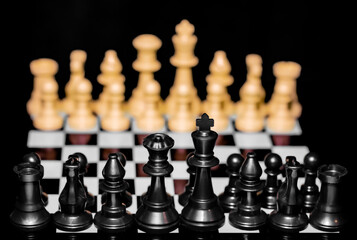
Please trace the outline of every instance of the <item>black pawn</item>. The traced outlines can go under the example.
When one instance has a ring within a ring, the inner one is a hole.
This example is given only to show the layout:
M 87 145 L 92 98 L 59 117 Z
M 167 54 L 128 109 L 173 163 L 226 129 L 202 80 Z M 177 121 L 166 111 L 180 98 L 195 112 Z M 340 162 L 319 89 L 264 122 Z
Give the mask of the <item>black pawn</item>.
M 39 183 L 43 175 L 43 166 L 29 162 L 25 162 L 19 164 L 15 166 L 13 170 L 17 174 L 19 182 L 20 182 L 19 189 L 15 204 L 15 208 L 10 215 L 10 222 L 18 229 L 25 232 L 37 232 L 47 227 L 49 223 L 51 218 L 49 212 L 45 209 L 44 204 L 41 198 L 41 191 Z
M 53 218 L 55 226 L 59 229 L 65 231 L 79 231 L 84 230 L 90 227 L 92 223 L 92 216 L 90 212 L 85 210 L 87 200 L 87 196 L 84 188 L 81 181 L 79 179 L 79 172 L 80 164 L 77 160 L 77 158 L 71 157 L 64 163 L 64 168 L 67 180 L 66 184 L 61 193 L 59 199 L 60 206 L 60 210 L 53 214 Z
M 214 155 L 213 151 L 218 135 L 215 131 L 209 130 L 213 125 L 213 119 L 209 119 L 208 114 L 203 114 L 201 118 L 196 120 L 196 125 L 198 126 L 198 130 L 194 131 L 191 135 L 195 148 L 194 154 L 188 160 L 189 163 L 196 168 L 196 175 L 193 193 L 190 197 L 188 202 L 181 211 L 181 223 L 182 227 L 190 230 L 199 232 L 216 231 L 223 226 L 225 219 L 224 211 L 218 202 L 218 198 L 213 191 L 211 175 L 211 168 L 219 164 L 219 160 Z
M 219 202 L 225 212 L 229 212 L 232 210 L 236 210 L 238 207 L 238 202 L 240 197 L 239 194 L 239 190 L 237 186 L 237 182 L 239 178 L 239 172 L 240 168 L 244 161 L 244 157 L 240 154 L 236 153 L 232 153 L 227 159 L 227 173 L 229 176 L 229 182 L 227 186 L 225 188 L 224 192 L 218 196 Z
M 41 160 L 40 156 L 36 153 L 34 152 L 32 152 L 25 155 L 24 156 L 22 160 L 23 163 L 27 163 L 26 162 L 34 164 L 39 166 L 40 164 L 41 166 Z M 43 192 L 42 186 L 40 184 L 41 197 L 42 201 L 43 201 L 45 206 L 47 206 L 48 202 L 48 197 L 47 193 Z M 39 167 L 40 170 L 41 168 L 41 179 L 43 178 L 43 174 L 44 174 L 43 168 Z
M 264 162 L 266 167 L 264 171 L 267 175 L 267 177 L 263 191 L 262 198 L 262 207 L 270 209 L 276 209 L 276 198 L 280 185 L 278 180 L 278 176 L 280 173 L 280 169 L 282 166 L 282 161 L 281 157 L 277 154 L 273 153 L 271 153 L 265 156 Z
M 313 227 L 320 230 L 325 231 L 338 231 L 343 229 L 346 225 L 348 220 L 346 210 L 350 210 L 349 206 L 344 207 L 344 196 L 346 197 L 346 192 L 342 184 L 344 178 L 347 173 L 347 169 L 345 167 L 335 164 L 319 166 L 318 173 L 318 177 L 321 182 L 321 189 L 319 197 L 315 207 L 311 213 L 310 218 L 310 222 Z
M 102 207 L 101 211 L 95 214 L 94 223 L 98 230 L 109 233 L 118 233 L 127 232 L 133 227 L 134 223 L 134 218 L 130 213 L 126 211 L 126 207 L 125 204 L 122 204 L 121 193 L 124 193 L 129 186 L 127 182 L 123 180 L 125 174 L 125 170 L 123 166 L 119 160 L 118 161 L 118 155 L 114 153 L 110 153 L 102 173 L 104 180 L 100 185 L 100 189 L 105 192 L 107 196 L 105 204 Z M 119 158 L 125 158 L 123 154 L 119 154 L 120 156 Z
M 261 210 L 261 205 L 258 200 L 257 193 L 262 190 L 264 186 L 264 182 L 259 179 L 262 174 L 262 170 L 260 166 L 255 153 L 253 152 L 249 152 L 240 170 L 240 177 L 238 183 L 237 181 L 238 187 L 242 192 L 241 200 L 238 205 L 238 210 L 230 211 L 229 217 L 229 221 L 231 225 L 237 228 L 248 230 L 256 230 L 260 228 L 265 224 L 267 217 L 266 213 Z
M 318 186 L 317 186 L 315 181 L 317 176 L 317 170 L 320 165 L 320 160 L 319 156 L 315 153 L 311 152 L 306 155 L 304 159 L 304 165 L 305 181 L 303 185 L 301 187 L 301 193 L 303 196 L 303 207 L 306 212 L 311 212 L 315 205 L 317 201 L 319 195 L 319 191 Z
M 126 190 L 126 191 L 120 193 L 122 201 L 126 206 L 126 207 L 130 207 L 132 204 L 132 197 L 131 193 Z M 120 152 L 116 152 L 115 155 L 116 153 L 117 158 L 122 165 L 124 168 L 125 166 L 127 161 L 125 155 Z M 103 205 L 106 201 L 106 199 L 107 195 L 104 191 L 101 197 L 101 202 Z
M 86 157 L 83 153 L 77 152 L 73 154 L 70 157 L 76 158 L 79 163 L 79 179 L 81 182 L 85 190 L 87 196 L 87 200 L 86 209 L 89 209 L 95 205 L 96 203 L 94 195 L 89 192 L 88 191 L 87 187 L 84 183 L 84 177 L 87 173 L 89 165 L 88 166 L 88 161 Z
M 284 232 L 288 232 L 293 233 L 298 232 L 303 230 L 307 227 L 308 223 L 308 218 L 306 214 L 302 212 L 302 206 L 303 202 L 302 196 L 297 186 L 298 177 L 298 173 L 301 169 L 300 163 L 292 156 L 288 156 L 286 164 L 285 163 L 286 179 L 285 184 L 282 185 L 281 189 L 279 189 L 277 199 L 277 210 L 272 211 L 269 216 L 269 222 L 273 229 Z
M 165 234 L 172 231 L 178 227 L 179 219 L 179 215 L 173 204 L 173 198 L 169 196 L 166 192 L 164 177 L 169 175 L 173 170 L 173 166 L 169 164 L 167 155 L 169 150 L 174 146 L 174 140 L 166 134 L 157 133 L 155 134 L 151 134 L 144 139 L 143 144 L 149 153 L 149 161 L 144 165 L 143 170 L 145 173 L 151 176 L 151 184 L 148 193 L 142 197 L 142 203 L 136 212 L 135 219 L 139 229 L 150 234 Z
M 195 167 L 189 164 L 188 159 L 195 153 L 193 152 L 192 152 L 188 154 L 186 158 L 186 162 L 188 166 L 187 172 L 188 172 L 190 176 L 187 184 L 185 187 L 185 191 L 179 195 L 179 201 L 180 205 L 185 206 L 187 203 L 189 198 L 192 194 L 194 187 L 195 178 L 196 174 L 196 170 Z

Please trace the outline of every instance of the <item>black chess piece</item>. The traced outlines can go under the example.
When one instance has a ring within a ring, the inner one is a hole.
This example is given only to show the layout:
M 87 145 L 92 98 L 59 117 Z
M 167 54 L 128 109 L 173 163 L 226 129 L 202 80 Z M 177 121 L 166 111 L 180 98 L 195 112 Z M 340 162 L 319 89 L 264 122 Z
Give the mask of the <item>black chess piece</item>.
M 288 232 L 292 233 L 302 231 L 307 227 L 308 223 L 308 218 L 306 214 L 302 212 L 302 207 L 303 201 L 302 196 L 297 186 L 298 176 L 301 166 L 294 156 L 287 156 L 287 160 L 285 165 L 286 177 L 285 186 L 283 186 L 283 191 L 278 190 L 277 201 L 277 210 L 272 211 L 269 216 L 269 222 L 271 227 L 276 230 L 283 232 Z
M 229 212 L 232 210 L 237 210 L 238 206 L 239 198 L 240 198 L 239 193 L 240 192 L 237 186 L 237 182 L 239 178 L 239 172 L 240 168 L 244 161 L 244 157 L 240 154 L 236 153 L 232 153 L 227 159 L 227 169 L 226 171 L 229 176 L 229 182 L 227 186 L 225 188 L 224 192 L 218 196 L 219 203 L 222 207 L 225 212 Z
M 196 167 L 196 176 L 193 193 L 192 193 L 186 206 L 182 209 L 181 216 L 181 226 L 190 230 L 201 232 L 206 231 L 216 231 L 225 223 L 225 216 L 222 207 L 219 205 L 217 196 L 214 194 L 212 185 L 211 172 L 211 168 L 219 164 L 219 160 L 214 155 L 213 151 L 218 134 L 210 129 L 213 125 L 213 119 L 209 119 L 208 115 L 204 113 L 201 117 L 201 119 L 196 119 L 196 125 L 199 128 L 191 134 L 195 148 L 194 155 L 189 158 L 188 161 L 192 166 Z
M 179 215 L 173 204 L 173 198 L 168 195 L 166 191 L 164 177 L 169 175 L 173 170 L 172 165 L 167 161 L 168 159 L 167 155 L 169 150 L 174 146 L 174 140 L 166 134 L 157 133 L 155 134 L 151 134 L 146 137 L 143 142 L 144 147 L 149 151 L 149 161 L 144 165 L 143 170 L 145 173 L 151 176 L 151 184 L 148 193 L 142 197 L 142 203 L 135 215 L 136 222 L 139 229 L 150 234 L 165 234 L 170 232 L 177 228 L 179 223 Z
M 348 172 L 346 168 L 340 165 L 334 164 L 324 165 L 318 168 L 318 177 L 321 182 L 321 189 L 320 194 L 315 207 L 311 213 L 310 218 L 310 222 L 313 227 L 320 230 L 325 231 L 338 231 L 343 229 L 346 225 L 348 220 L 347 215 L 344 208 L 342 203 L 342 199 L 344 195 L 344 190 L 341 186 L 344 177 Z
M 11 212 L 10 217 L 10 221 L 14 227 L 21 231 L 28 232 L 38 232 L 42 230 L 48 226 L 50 222 L 51 218 L 50 213 L 45 209 L 44 204 L 41 198 L 41 191 L 39 183 L 43 175 L 43 166 L 34 162 L 30 161 L 28 162 L 24 162 L 17 165 L 12 170 L 17 174 L 19 182 L 19 189 L 15 204 L 15 209 Z
M 90 227 L 92 223 L 92 216 L 90 212 L 85 209 L 86 204 L 87 200 L 87 196 L 84 188 L 81 181 L 79 179 L 79 172 L 80 164 L 76 157 L 70 156 L 68 160 L 64 163 L 64 169 L 67 180 L 66 184 L 61 193 L 59 197 L 60 210 L 53 214 L 53 219 L 54 223 L 57 228 L 64 231 L 79 231 L 84 230 Z
M 95 214 L 94 223 L 98 230 L 109 233 L 122 233 L 130 231 L 133 227 L 135 222 L 133 217 L 130 213 L 126 211 L 126 205 L 121 203 L 123 201 L 121 193 L 125 192 L 129 188 L 129 184 L 123 179 L 125 175 L 125 170 L 118 158 L 126 158 L 120 152 L 119 155 L 112 153 L 108 155 L 108 159 L 102 173 L 104 180 L 100 185 L 101 190 L 107 193 L 106 202 L 102 206 L 102 210 Z
M 262 190 L 264 186 L 264 182 L 259 179 L 262 174 L 262 170 L 256 156 L 255 152 L 248 152 L 247 156 L 240 169 L 240 177 L 237 183 L 238 188 L 242 191 L 242 195 L 241 200 L 238 204 L 238 209 L 230 212 L 229 217 L 229 221 L 231 225 L 237 228 L 248 230 L 256 230 L 260 228 L 265 225 L 267 217 L 266 213 L 261 210 L 261 204 L 258 200 L 257 193 Z
M 263 191 L 262 198 L 262 207 L 270 209 L 276 209 L 276 198 L 280 185 L 278 178 L 278 176 L 280 173 L 280 169 L 282 165 L 282 160 L 280 156 L 275 153 L 271 153 L 265 156 L 264 162 L 266 167 L 264 171 L 267 175 L 267 177 Z
M 122 202 L 127 206 L 125 207 L 130 207 L 132 204 L 132 196 L 130 192 L 126 190 L 123 192 L 119 193 L 121 196 Z M 124 168 L 125 166 L 127 161 L 125 156 L 124 154 L 120 152 L 117 152 L 115 153 L 118 159 L 122 165 Z M 103 205 L 106 201 L 107 193 L 105 192 L 104 191 L 101 197 L 101 202 Z
M 41 159 L 39 155 L 35 152 L 30 152 L 32 153 L 25 154 L 23 157 L 22 162 L 25 163 L 27 162 L 38 165 L 41 165 Z M 48 202 L 48 197 L 47 193 L 44 192 L 40 183 L 41 198 L 44 203 L 45 206 L 47 206 Z M 43 168 L 39 167 L 39 170 L 40 168 L 42 172 L 40 173 L 42 174 L 40 178 L 42 179 L 44 173 Z
M 89 165 L 88 166 L 88 161 L 86 157 L 83 153 L 77 152 L 73 154 L 69 157 L 73 157 L 76 158 L 79 163 L 79 179 L 81 182 L 85 190 L 87 196 L 87 200 L 86 209 L 90 209 L 92 207 L 96 204 L 95 197 L 94 195 L 89 192 L 87 187 L 84 183 L 84 177 L 87 173 Z
M 317 170 L 320 165 L 320 160 L 319 156 L 315 153 L 313 152 L 309 152 L 304 158 L 304 165 L 305 181 L 303 185 L 302 185 L 300 189 L 301 193 L 303 196 L 303 209 L 307 212 L 311 212 L 316 204 L 319 194 L 319 189 L 315 182 L 317 175 Z
M 188 166 L 187 172 L 188 172 L 190 176 L 188 182 L 185 187 L 185 191 L 179 195 L 179 199 L 178 200 L 181 205 L 184 206 L 187 204 L 189 198 L 192 194 L 194 187 L 195 178 L 196 174 L 196 170 L 195 167 L 189 164 L 188 159 L 195 153 L 193 152 L 192 152 L 188 154 L 186 158 L 186 162 Z

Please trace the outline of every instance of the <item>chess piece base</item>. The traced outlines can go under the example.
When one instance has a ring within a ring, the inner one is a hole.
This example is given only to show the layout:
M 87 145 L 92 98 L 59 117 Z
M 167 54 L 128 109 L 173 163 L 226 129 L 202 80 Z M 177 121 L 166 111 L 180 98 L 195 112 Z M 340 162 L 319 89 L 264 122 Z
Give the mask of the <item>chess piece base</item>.
M 205 209 L 197 209 L 187 206 L 183 210 L 181 217 L 181 225 L 184 227 L 193 231 L 197 231 L 201 232 L 208 231 L 213 231 L 217 230 L 222 227 L 225 221 L 225 217 L 222 208 L 217 204 L 212 204 L 213 208 Z M 208 218 L 211 221 L 207 221 Z M 190 204 L 190 200 L 188 204 Z
M 134 223 L 134 219 L 132 215 L 128 214 L 126 214 L 119 218 L 109 218 L 104 216 L 100 213 L 101 214 L 96 214 L 94 220 L 94 224 L 98 230 L 103 231 L 109 233 L 117 233 L 126 231 L 126 230 L 131 228 Z
M 152 234 L 163 234 L 168 233 L 174 230 L 178 227 L 179 221 L 179 217 L 177 212 L 172 210 L 171 206 L 165 211 L 160 210 L 160 213 L 154 210 L 150 210 L 149 207 L 142 205 L 138 210 L 136 214 L 136 223 L 138 228 L 143 231 Z
M 226 195 L 228 194 L 223 194 L 223 193 L 220 195 L 218 197 L 219 202 L 222 207 L 224 211 L 225 212 L 229 212 L 233 210 L 237 210 L 238 206 L 239 197 L 237 192 L 236 194 Z
M 67 214 L 60 212 L 56 212 L 53 216 L 53 220 L 56 227 L 61 230 L 66 231 L 79 231 L 84 230 L 90 227 L 92 223 L 92 216 L 90 212 L 84 211 L 83 213 L 75 215 Z
M 33 124 L 35 128 L 42 130 L 46 130 L 50 131 L 53 130 L 57 130 L 61 129 L 63 125 L 63 121 L 62 117 L 58 116 L 50 119 L 46 118 L 41 118 L 40 116 L 36 116 L 38 117 L 35 117 Z
M 269 215 L 269 220 L 270 226 L 276 230 L 282 231 L 285 232 L 289 232 L 293 233 L 294 232 L 298 232 L 303 230 L 307 227 L 308 223 L 308 218 L 306 214 L 300 213 L 296 215 L 292 216 L 288 215 L 285 215 L 279 212 L 275 211 L 274 211 Z
M 229 223 L 233 226 L 240 229 L 249 230 L 256 230 L 260 228 L 265 225 L 267 219 L 267 215 L 264 211 L 260 211 L 258 214 L 252 215 L 243 215 L 238 212 L 240 211 L 234 211 L 229 214 Z
M 23 212 L 16 209 L 11 213 L 10 217 L 10 221 L 16 228 L 26 232 L 38 231 L 43 229 L 47 227 L 51 219 L 50 215 L 44 208 L 40 210 L 35 212 Z
M 98 119 L 94 116 L 86 116 L 82 118 L 73 118 L 69 117 L 68 119 L 68 123 L 69 125 L 72 129 L 81 130 L 87 130 L 92 129 L 96 126 L 97 120 Z
M 344 216 L 339 213 L 329 213 L 321 212 L 317 214 L 313 212 L 311 214 L 310 220 L 310 224 L 315 228 L 319 230 L 330 232 L 338 231 L 342 229 L 345 226 L 346 222 Z

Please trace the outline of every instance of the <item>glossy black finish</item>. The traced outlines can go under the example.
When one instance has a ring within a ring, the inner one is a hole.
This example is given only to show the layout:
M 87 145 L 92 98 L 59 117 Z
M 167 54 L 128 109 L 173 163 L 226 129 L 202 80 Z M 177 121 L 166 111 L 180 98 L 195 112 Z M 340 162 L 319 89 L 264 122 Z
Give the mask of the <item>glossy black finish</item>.
M 79 163 L 79 180 L 81 181 L 86 193 L 87 199 L 86 208 L 90 208 L 96 203 L 95 201 L 95 197 L 92 195 L 94 194 L 89 193 L 87 187 L 84 183 L 84 177 L 86 174 L 88 170 L 88 166 L 89 167 L 87 158 L 83 153 L 77 152 L 73 154 L 70 157 L 76 158 Z
M 125 207 L 130 207 L 132 203 L 132 196 L 130 192 L 128 191 L 124 191 L 119 193 L 123 203 L 127 206 Z M 125 156 L 124 154 L 120 152 L 116 152 L 115 154 L 116 154 L 118 161 L 123 165 L 121 166 L 125 167 L 127 161 Z M 108 193 L 104 192 L 103 193 L 101 197 L 101 203 L 103 204 L 106 202 L 107 194 Z
M 307 212 L 311 212 L 315 206 L 316 203 L 319 195 L 319 189 L 317 185 L 316 184 L 317 171 L 319 166 L 320 166 L 320 159 L 319 157 L 316 153 L 312 152 L 307 154 L 304 158 L 304 165 L 305 181 L 303 185 L 301 187 L 301 193 L 303 196 L 303 209 Z
M 90 227 L 92 223 L 92 217 L 91 213 L 85 210 L 87 199 L 86 192 L 79 178 L 80 163 L 76 158 L 70 156 L 68 160 L 64 163 L 64 168 L 67 180 L 66 184 L 61 193 L 59 197 L 60 210 L 53 214 L 53 219 L 54 223 L 57 228 L 64 231 L 80 231 L 86 229 Z
M 209 119 L 208 114 L 203 114 L 201 118 L 196 120 L 196 124 L 199 129 L 191 133 L 195 149 L 194 154 L 188 160 L 189 164 L 196 167 L 196 177 L 193 192 L 186 206 L 182 209 L 181 216 L 181 223 L 183 227 L 192 230 L 201 232 L 204 231 L 216 231 L 224 224 L 225 220 L 224 212 L 222 208 L 218 203 L 217 197 L 213 191 L 211 175 L 211 170 L 210 168 L 219 164 L 219 160 L 214 155 L 213 151 L 218 134 L 210 129 L 213 125 L 213 119 Z
M 239 171 L 244 161 L 244 157 L 240 154 L 236 153 L 232 153 L 227 159 L 227 173 L 229 176 L 229 182 L 227 186 L 225 187 L 224 192 L 219 195 L 218 197 L 219 203 L 222 207 L 225 212 L 229 212 L 232 210 L 236 210 L 238 207 L 238 202 L 240 199 L 239 192 L 240 192 L 237 186 L 237 182 L 239 178 Z
M 15 209 L 11 212 L 10 217 L 10 222 L 18 229 L 22 231 L 30 232 L 34 232 L 39 231 L 46 227 L 49 223 L 51 218 L 49 212 L 45 209 L 44 204 L 41 198 L 41 191 L 39 183 L 43 175 L 43 167 L 36 163 L 28 162 L 24 162 L 17 165 L 13 168 L 14 172 L 18 175 L 19 185 L 19 190 L 16 201 L 15 205 Z
M 185 187 L 185 191 L 179 195 L 179 200 L 178 198 L 179 203 L 183 206 L 185 206 L 188 202 L 189 197 L 192 195 L 194 187 L 195 178 L 196 174 L 196 170 L 195 167 L 189 164 L 188 160 L 192 155 L 193 157 L 194 152 L 192 152 L 188 154 L 186 158 L 186 162 L 188 166 L 187 172 L 188 172 L 190 176 L 187 184 Z
M 238 209 L 230 212 L 229 217 L 229 223 L 233 226 L 237 228 L 249 230 L 255 230 L 260 228 L 265 225 L 267 217 L 266 213 L 261 210 L 261 205 L 256 194 L 264 188 L 264 182 L 259 179 L 262 174 L 262 170 L 254 152 L 249 152 L 244 162 L 240 169 L 240 177 L 237 183 L 238 188 L 242 191 L 242 195 L 241 200 L 238 204 Z
M 270 209 L 276 209 L 277 204 L 276 202 L 276 198 L 278 190 L 280 186 L 278 179 L 278 175 L 281 173 L 280 169 L 282 165 L 282 160 L 280 156 L 275 153 L 271 153 L 265 156 L 264 163 L 266 167 L 264 171 L 267 175 L 267 177 L 263 191 L 262 198 L 262 207 L 264 207 Z
M 40 166 L 41 164 L 41 159 L 39 155 L 35 152 L 30 152 L 32 153 L 25 154 L 23 157 L 22 162 L 25 163 L 29 163 Z M 40 182 L 40 184 L 41 198 L 45 206 L 48 204 L 48 197 L 47 193 L 43 192 L 43 190 L 41 184 Z M 44 172 L 43 167 L 38 167 L 41 172 L 41 180 L 43 177 Z
M 347 222 L 346 213 L 343 207 L 342 201 L 341 197 L 344 190 L 340 186 L 344 176 L 347 174 L 347 170 L 345 167 L 335 164 L 321 166 L 318 170 L 318 177 L 321 181 L 321 189 L 319 198 L 314 209 L 311 213 L 310 218 L 310 222 L 312 226 L 320 230 L 327 231 L 337 231 L 343 229 Z
M 288 156 L 285 166 L 286 174 L 286 180 L 281 188 L 279 189 L 277 199 L 277 209 L 270 213 L 269 218 L 269 222 L 271 227 L 276 230 L 280 231 L 293 233 L 298 232 L 303 230 L 307 227 L 308 223 L 308 218 L 306 214 L 302 212 L 302 208 L 303 200 L 302 196 L 297 186 L 298 173 L 301 169 L 300 163 L 292 156 Z
M 164 177 L 169 175 L 173 171 L 173 167 L 168 161 L 168 151 L 174 146 L 174 140 L 166 134 L 156 133 L 158 134 L 152 134 L 146 137 L 143 142 L 144 147 L 149 151 L 149 161 L 144 165 L 143 169 L 145 173 L 151 176 L 151 184 L 147 193 L 142 198 L 142 203 L 136 213 L 135 218 L 138 228 L 150 234 L 163 234 L 171 232 L 178 227 L 179 219 L 179 215 L 173 204 L 173 198 L 166 193 Z
M 108 157 L 105 167 L 103 169 L 102 173 L 104 180 L 100 185 L 101 190 L 106 193 L 106 202 L 102 207 L 101 211 L 97 212 L 94 219 L 94 223 L 98 230 L 109 233 L 114 233 L 125 232 L 132 228 L 135 222 L 133 216 L 126 211 L 126 207 L 121 198 L 121 193 L 124 193 L 129 186 L 127 182 L 123 180 L 125 174 L 125 170 L 119 158 L 126 158 L 123 154 L 118 155 L 114 153 L 110 153 Z

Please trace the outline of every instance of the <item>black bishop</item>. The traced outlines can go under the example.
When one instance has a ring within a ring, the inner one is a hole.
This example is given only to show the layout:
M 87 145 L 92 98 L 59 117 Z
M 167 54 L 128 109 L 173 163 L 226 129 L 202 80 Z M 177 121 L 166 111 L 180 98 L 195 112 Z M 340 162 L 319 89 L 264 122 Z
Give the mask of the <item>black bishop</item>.
M 121 233 L 133 231 L 132 230 L 135 222 L 133 217 L 130 212 L 126 211 L 126 206 L 123 202 L 123 194 L 130 185 L 123 179 L 125 175 L 125 169 L 119 160 L 126 157 L 121 153 L 116 154 L 111 152 L 108 157 L 105 167 L 103 169 L 102 173 L 104 180 L 100 185 L 101 190 L 106 193 L 106 202 L 102 206 L 101 211 L 97 212 L 94 219 L 94 223 L 98 230 L 107 233 Z

